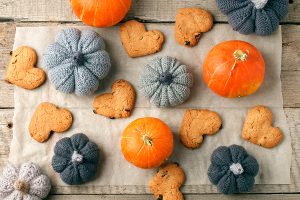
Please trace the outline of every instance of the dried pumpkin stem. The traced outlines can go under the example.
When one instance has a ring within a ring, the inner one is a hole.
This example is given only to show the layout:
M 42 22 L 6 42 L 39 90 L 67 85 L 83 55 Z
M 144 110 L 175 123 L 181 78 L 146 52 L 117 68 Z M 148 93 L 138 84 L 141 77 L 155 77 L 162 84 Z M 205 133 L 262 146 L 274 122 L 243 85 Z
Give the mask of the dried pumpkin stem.
M 242 50 L 238 49 L 239 50 L 234 51 L 233 55 L 235 59 L 235 61 L 232 67 L 231 71 L 233 71 L 235 68 L 237 62 L 239 61 L 243 61 L 243 62 L 247 60 L 248 56 L 248 53 Z
M 144 144 L 149 145 L 147 146 L 152 146 L 153 145 L 153 141 L 152 138 L 147 135 L 143 135 L 143 140 Z

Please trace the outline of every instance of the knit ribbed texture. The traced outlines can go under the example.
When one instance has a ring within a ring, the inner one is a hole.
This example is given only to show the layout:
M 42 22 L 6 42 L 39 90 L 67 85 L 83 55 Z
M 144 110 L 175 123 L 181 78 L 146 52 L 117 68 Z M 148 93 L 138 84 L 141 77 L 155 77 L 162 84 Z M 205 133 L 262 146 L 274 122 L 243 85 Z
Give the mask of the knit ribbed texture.
M 228 16 L 228 22 L 230 23 L 234 30 L 244 34 L 256 33 L 258 35 L 269 35 L 275 31 L 278 27 L 279 23 L 288 12 L 288 0 L 237 0 L 216 0 L 219 8 L 222 12 Z
M 3 175 L 0 179 L 0 199 L 9 200 L 23 199 L 30 200 L 37 200 L 44 199 L 48 194 L 51 188 L 51 184 L 49 178 L 41 173 L 40 168 L 36 164 L 32 163 L 25 163 L 18 167 L 13 165 L 9 165 L 3 170 Z
M 181 104 L 189 97 L 190 93 L 190 89 L 193 84 L 193 78 L 192 74 L 188 71 L 187 66 L 183 65 L 177 60 L 171 57 L 165 57 L 161 58 L 156 58 L 150 63 L 145 66 L 144 70 L 140 76 L 139 81 L 139 88 L 145 97 L 149 98 L 151 103 L 156 106 L 163 107 L 175 106 Z
M 52 166 L 55 171 L 59 173 L 62 180 L 67 184 L 72 185 L 76 185 L 84 183 L 94 178 L 97 173 L 98 165 L 100 157 L 99 150 L 97 146 L 94 142 L 89 141 L 88 137 L 84 134 L 80 133 L 72 136 L 63 138 L 56 143 L 54 150 L 54 155 L 52 159 Z
M 91 94 L 95 92 L 99 86 L 99 81 L 107 76 L 111 66 L 109 55 L 105 50 L 105 44 L 103 40 L 96 32 L 89 30 L 80 30 L 73 28 L 69 28 L 61 31 L 56 38 L 55 43 L 49 45 L 44 55 L 44 59 L 48 73 L 48 77 L 50 81 L 58 91 L 59 90 L 65 93 L 74 93 L 81 96 Z
M 252 189 L 255 181 L 254 177 L 258 174 L 259 166 L 257 160 L 246 152 L 246 150 L 242 146 L 234 145 L 228 146 L 230 147 L 221 146 L 216 149 L 211 156 L 211 164 L 208 170 L 208 176 L 211 182 L 215 185 L 217 185 L 219 191 L 225 194 L 229 194 L 246 192 Z

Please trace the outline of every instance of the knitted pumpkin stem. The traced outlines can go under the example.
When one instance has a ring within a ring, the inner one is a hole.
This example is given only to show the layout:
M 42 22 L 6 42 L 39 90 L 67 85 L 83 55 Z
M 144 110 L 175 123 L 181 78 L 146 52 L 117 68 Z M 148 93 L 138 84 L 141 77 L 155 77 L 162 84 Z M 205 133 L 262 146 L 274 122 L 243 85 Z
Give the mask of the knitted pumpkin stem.
M 143 140 L 144 144 L 146 144 L 148 146 L 152 146 L 153 145 L 153 141 L 152 138 L 147 135 L 143 135 Z
M 74 151 L 72 157 L 72 162 L 76 164 L 80 164 L 83 160 L 83 156 L 76 151 Z
M 29 189 L 29 185 L 25 182 L 18 180 L 14 183 L 14 186 L 15 190 L 18 190 L 24 193 L 28 193 Z
M 269 0 L 251 0 L 251 3 L 252 1 L 256 9 L 260 9 L 264 8 L 268 1 Z
M 244 170 L 241 164 L 239 163 L 234 163 L 230 165 L 230 171 L 235 175 L 239 175 L 243 173 L 244 171 Z

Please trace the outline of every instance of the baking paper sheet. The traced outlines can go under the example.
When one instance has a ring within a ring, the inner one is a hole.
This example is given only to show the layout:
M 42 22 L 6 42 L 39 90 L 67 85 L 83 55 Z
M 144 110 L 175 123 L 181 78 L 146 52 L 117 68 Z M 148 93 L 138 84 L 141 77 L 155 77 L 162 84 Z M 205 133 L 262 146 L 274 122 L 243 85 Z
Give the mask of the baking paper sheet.
M 52 169 L 51 160 L 55 143 L 63 137 L 83 131 L 92 141 L 96 142 L 101 150 L 101 160 L 100 171 L 96 179 L 86 184 L 96 186 L 128 186 L 145 187 L 156 170 L 141 170 L 128 163 L 123 157 L 120 148 L 120 137 L 124 128 L 133 120 L 145 116 L 157 117 L 165 121 L 171 128 L 174 134 L 175 142 L 174 152 L 170 160 L 180 163 L 186 174 L 185 187 L 193 187 L 204 184 L 210 184 L 206 174 L 210 161 L 210 156 L 214 149 L 221 145 L 239 144 L 245 147 L 249 153 L 256 157 L 260 165 L 259 173 L 256 179 L 256 184 L 290 184 L 291 148 L 291 141 L 283 106 L 280 75 L 281 71 L 281 56 L 282 50 L 281 29 L 267 37 L 260 37 L 253 35 L 245 36 L 233 31 L 229 25 L 215 25 L 212 31 L 203 34 L 198 45 L 193 48 L 188 48 L 178 45 L 175 41 L 173 35 L 173 24 L 149 24 L 146 28 L 161 30 L 165 36 L 165 43 L 162 51 L 154 55 L 138 58 L 129 58 L 126 54 L 119 38 L 119 28 L 95 29 L 105 40 L 111 57 L 113 68 L 108 78 L 104 80 L 97 94 L 110 90 L 111 83 L 120 78 L 128 80 L 137 88 L 137 79 L 144 66 L 155 57 L 168 55 L 175 57 L 185 64 L 189 66 L 194 76 L 195 81 L 190 98 L 187 102 L 174 108 L 161 109 L 151 106 L 148 101 L 137 92 L 136 106 L 130 118 L 111 120 L 93 113 L 92 102 L 94 96 L 80 97 L 70 94 L 64 94 L 54 89 L 48 81 L 41 87 L 33 91 L 29 91 L 16 87 L 14 92 L 15 106 L 13 134 L 9 159 L 13 163 L 21 163 L 27 161 L 33 161 L 39 164 L 51 178 L 53 186 L 66 186 Z M 247 41 L 254 45 L 261 51 L 266 62 L 266 69 L 265 80 L 258 92 L 251 96 L 237 99 L 228 99 L 217 96 L 209 90 L 202 80 L 202 74 L 201 66 L 205 56 L 212 47 L 220 42 L 235 39 Z M 242 125 L 248 108 L 260 104 L 265 105 L 271 108 L 274 114 L 275 125 L 280 127 L 284 134 L 283 142 L 278 146 L 272 149 L 266 149 L 243 140 L 241 136 Z M 205 138 L 200 148 L 196 150 L 188 150 L 179 142 L 178 131 L 184 113 L 187 108 L 207 108 L 218 112 L 223 120 L 223 129 L 217 134 Z M 47 143 L 39 143 L 30 137 L 28 127 L 31 117 L 37 105 L 42 102 L 51 102 L 61 107 L 67 107 L 73 114 L 74 120 L 72 128 L 63 134 L 54 133 Z M 17 27 L 14 48 L 23 45 L 29 45 L 37 51 L 39 57 L 38 66 L 44 67 L 42 55 L 48 45 L 54 41 L 56 34 L 66 26 L 54 26 L 50 27 Z M 81 29 L 88 27 L 77 27 Z

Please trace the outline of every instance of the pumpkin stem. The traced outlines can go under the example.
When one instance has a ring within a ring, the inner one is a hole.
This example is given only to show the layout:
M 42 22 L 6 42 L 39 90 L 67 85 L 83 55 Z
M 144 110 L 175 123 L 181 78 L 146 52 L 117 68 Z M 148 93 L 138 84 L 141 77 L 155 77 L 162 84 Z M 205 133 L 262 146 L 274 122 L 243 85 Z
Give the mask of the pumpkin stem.
M 251 0 L 251 3 L 252 1 L 256 9 L 260 9 L 264 8 L 268 1 L 269 0 Z
M 233 54 L 233 55 L 237 62 L 238 61 L 246 61 L 248 57 L 248 53 L 242 50 L 236 50 Z
M 244 171 L 244 170 L 240 163 L 232 163 L 230 166 L 230 172 L 231 170 L 234 175 L 239 175 L 243 173 Z
M 153 141 L 152 138 L 147 135 L 143 135 L 143 140 L 144 144 L 149 145 L 147 146 L 152 146 L 153 145 Z
M 80 164 L 83 160 L 83 156 L 76 151 L 74 151 L 72 157 L 72 162 L 76 164 Z
M 28 193 L 29 189 L 29 185 L 25 182 L 18 180 L 16 181 L 15 181 L 14 185 L 14 189 L 17 190 L 18 190 L 24 193 Z

